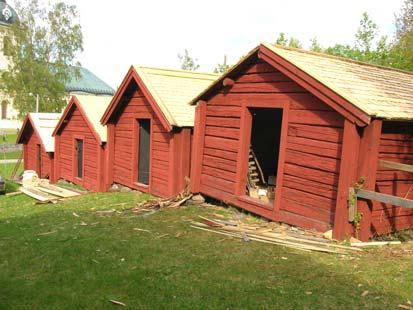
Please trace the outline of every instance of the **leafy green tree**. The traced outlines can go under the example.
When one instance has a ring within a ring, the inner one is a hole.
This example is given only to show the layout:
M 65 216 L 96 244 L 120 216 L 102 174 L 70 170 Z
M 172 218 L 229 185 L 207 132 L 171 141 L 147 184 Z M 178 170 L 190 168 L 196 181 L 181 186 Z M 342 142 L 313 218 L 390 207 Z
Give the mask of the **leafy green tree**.
M 227 62 L 227 57 L 228 56 L 224 55 L 224 60 L 222 64 L 217 64 L 217 65 L 214 70 L 214 73 L 225 73 L 230 67 Z
M 362 16 L 358 30 L 355 36 L 356 38 L 355 49 L 366 55 L 370 52 L 373 43 L 378 33 L 378 28 L 377 24 L 372 21 L 369 16 L 367 12 L 364 12 Z
M 281 32 L 277 38 L 275 43 L 278 45 L 285 46 L 289 45 L 288 44 L 288 40 L 285 33 L 283 32 Z
M 20 113 L 20 118 L 27 112 L 35 111 L 36 95 L 40 97 L 40 110 L 44 112 L 54 112 L 61 111 L 66 104 L 65 97 L 65 83 L 79 75 L 79 71 L 72 66 L 80 64 L 76 60 L 78 53 L 83 50 L 83 38 L 77 10 L 74 5 L 68 5 L 63 2 L 45 5 L 37 0 L 31 0 L 23 1 L 17 0 L 14 5 L 19 16 L 19 20 L 2 34 L 7 37 L 7 44 L 4 44 L 4 53 L 9 56 L 10 62 L 7 70 L 2 72 L 0 88 L 3 92 L 10 95 L 13 99 L 13 105 Z
M 322 52 L 323 50 L 323 49 L 318 41 L 319 40 L 315 37 L 310 40 L 310 51 L 318 52 Z
M 199 69 L 199 64 L 197 64 L 198 60 L 198 59 L 191 57 L 187 49 L 185 49 L 183 55 L 179 54 L 178 53 L 178 57 L 181 63 L 181 69 L 186 70 L 195 71 Z
M 298 39 L 293 37 L 288 38 L 285 33 L 281 32 L 277 38 L 276 40 L 276 44 L 278 45 L 285 46 L 293 48 L 302 48 L 302 45 Z
M 400 14 L 397 16 L 396 25 L 397 30 L 394 44 L 390 54 L 391 66 L 401 69 L 413 71 L 413 0 L 405 0 L 405 1 Z
M 333 55 L 360 61 L 387 66 L 390 65 L 391 44 L 388 42 L 388 38 L 385 36 L 378 38 L 378 34 L 379 30 L 377 24 L 372 21 L 366 11 L 362 16 L 359 27 L 355 35 L 355 42 L 353 46 L 349 45 L 337 44 L 323 49 L 322 52 Z

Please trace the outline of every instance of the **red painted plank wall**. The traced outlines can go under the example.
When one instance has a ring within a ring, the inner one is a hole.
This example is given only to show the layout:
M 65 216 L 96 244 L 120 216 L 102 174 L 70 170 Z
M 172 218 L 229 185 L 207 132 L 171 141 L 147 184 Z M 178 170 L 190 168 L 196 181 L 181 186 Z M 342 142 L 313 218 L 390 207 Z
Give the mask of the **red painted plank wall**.
M 309 94 L 306 96 L 292 101 L 290 106 L 286 156 L 285 161 L 280 212 L 282 221 L 309 228 L 314 228 L 321 231 L 325 231 L 331 228 L 334 220 L 334 212 L 335 208 L 340 165 L 341 149 L 344 121 L 343 117 L 313 96 Z
M 251 66 L 247 69 L 236 79 L 233 87 L 226 93 L 217 94 L 207 101 L 206 114 L 206 122 L 202 159 L 200 191 L 207 195 L 242 206 L 235 196 L 236 161 L 239 143 L 242 103 L 249 100 L 268 102 L 275 102 L 279 99 L 291 99 L 290 108 L 284 182 L 282 188 L 282 197 L 280 213 L 282 220 L 288 223 L 321 230 L 325 230 L 330 227 L 334 218 L 335 199 L 338 182 L 338 177 L 340 164 L 343 118 L 291 80 L 266 63 L 259 63 Z M 268 217 L 274 217 L 264 210 L 261 215 Z
M 58 177 L 80 185 L 89 190 L 95 191 L 99 191 L 99 182 L 100 180 L 98 168 L 99 159 L 101 148 L 92 132 L 87 125 L 86 121 L 81 114 L 77 107 L 74 107 L 72 114 L 67 119 L 68 121 L 64 128 L 61 130 L 59 139 L 59 145 L 55 150 L 59 150 L 57 156 L 58 157 L 59 173 Z M 75 177 L 75 138 L 82 137 L 84 138 L 84 171 L 82 181 Z
M 164 129 L 149 103 L 139 89 L 126 104 L 115 125 L 115 145 L 113 169 L 113 178 L 114 182 L 133 188 L 139 189 L 135 182 L 135 178 L 133 171 L 133 166 L 137 164 L 133 161 L 133 140 L 134 132 L 133 132 L 136 119 L 151 117 L 153 122 L 152 127 L 153 131 L 151 134 L 152 138 L 151 149 L 151 181 L 150 179 L 152 193 L 159 196 L 170 196 L 170 191 L 168 187 L 170 154 L 169 149 L 173 135 Z
M 383 126 L 379 151 L 379 159 L 403 163 L 413 165 L 413 124 L 401 123 L 383 122 Z M 392 207 L 394 206 L 378 203 L 374 203 L 372 214 L 372 220 L 373 232 L 380 234 L 413 227 L 413 210 L 402 208 Z M 405 172 L 378 167 L 376 183 L 376 189 L 380 192 L 406 198 L 413 199 L 413 173 Z
M 37 145 L 40 144 L 41 146 L 41 178 L 50 178 L 51 176 L 52 159 L 50 158 L 53 156 L 46 153 L 44 148 L 41 144 L 41 141 L 37 134 L 31 129 L 26 139 L 27 142 L 23 145 L 24 150 L 23 151 L 27 154 L 24 158 L 24 170 L 35 170 L 39 175 L 39 171 L 36 170 L 37 166 Z

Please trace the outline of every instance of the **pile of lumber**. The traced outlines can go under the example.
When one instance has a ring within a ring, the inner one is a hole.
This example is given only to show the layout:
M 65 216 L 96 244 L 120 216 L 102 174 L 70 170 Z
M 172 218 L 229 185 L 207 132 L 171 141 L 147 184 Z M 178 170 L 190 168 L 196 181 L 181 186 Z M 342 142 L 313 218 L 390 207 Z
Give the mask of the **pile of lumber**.
M 217 219 L 211 219 L 200 216 L 201 220 L 200 222 L 192 222 L 191 227 L 196 229 L 241 239 L 245 241 L 255 241 L 270 244 L 280 245 L 285 247 L 303 251 L 314 251 L 327 253 L 346 254 L 353 254 L 362 251 L 361 248 L 342 245 L 335 242 L 318 237 L 305 234 L 299 234 L 288 230 L 278 231 L 271 224 L 263 225 L 254 225 Z
M 155 212 L 161 209 L 172 208 L 178 208 L 182 205 L 188 200 L 192 198 L 193 194 L 191 193 L 189 187 L 188 182 L 185 190 L 175 197 L 163 199 L 159 198 L 150 200 L 140 203 L 138 203 L 136 207 L 132 209 L 132 212 L 137 213 L 144 213 L 151 212 L 149 213 Z
M 78 196 L 81 194 L 72 190 L 65 189 L 55 185 L 49 184 L 49 180 L 40 180 L 37 185 L 27 186 L 20 187 L 19 191 L 33 198 L 42 203 L 56 202 L 60 200 Z

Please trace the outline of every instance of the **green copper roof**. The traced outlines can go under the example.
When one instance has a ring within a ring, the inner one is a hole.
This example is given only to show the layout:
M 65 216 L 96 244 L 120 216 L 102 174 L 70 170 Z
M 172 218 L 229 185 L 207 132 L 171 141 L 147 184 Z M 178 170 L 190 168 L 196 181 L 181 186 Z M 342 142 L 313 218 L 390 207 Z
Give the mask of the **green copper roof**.
M 115 90 L 87 69 L 80 67 L 80 78 L 73 77 L 73 79 L 67 83 L 65 87 L 67 92 L 79 92 L 92 94 L 97 95 L 113 95 Z
M 16 12 L 12 7 L 7 4 L 5 0 L 0 0 L 0 24 L 6 25 L 10 25 L 17 21 L 18 17 Z

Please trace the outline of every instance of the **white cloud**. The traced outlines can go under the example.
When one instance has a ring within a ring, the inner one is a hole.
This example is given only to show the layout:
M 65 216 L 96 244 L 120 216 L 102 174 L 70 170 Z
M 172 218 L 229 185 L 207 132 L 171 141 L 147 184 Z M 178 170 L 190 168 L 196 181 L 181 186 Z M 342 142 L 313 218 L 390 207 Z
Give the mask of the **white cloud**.
M 84 36 L 84 53 L 80 56 L 81 63 L 113 86 L 118 86 L 130 65 L 135 63 L 158 66 L 179 67 L 177 54 L 187 48 L 194 57 L 198 58 L 202 70 L 207 71 L 212 70 L 217 62 L 221 62 L 224 54 L 228 55 L 230 61 L 234 62 L 261 41 L 274 41 L 278 33 L 282 31 L 299 39 L 306 44 L 315 35 L 323 45 L 338 43 L 352 43 L 362 14 L 365 10 L 379 26 L 383 34 L 391 35 L 394 28 L 394 14 L 399 11 L 403 0 L 349 0 L 345 1 L 331 0 L 282 0 L 267 1 L 263 0 L 247 1 L 219 0 L 200 1 L 178 0 L 172 1 L 150 0 L 141 1 L 123 0 L 107 2 L 101 1 L 84 1 L 70 0 L 79 7 Z

